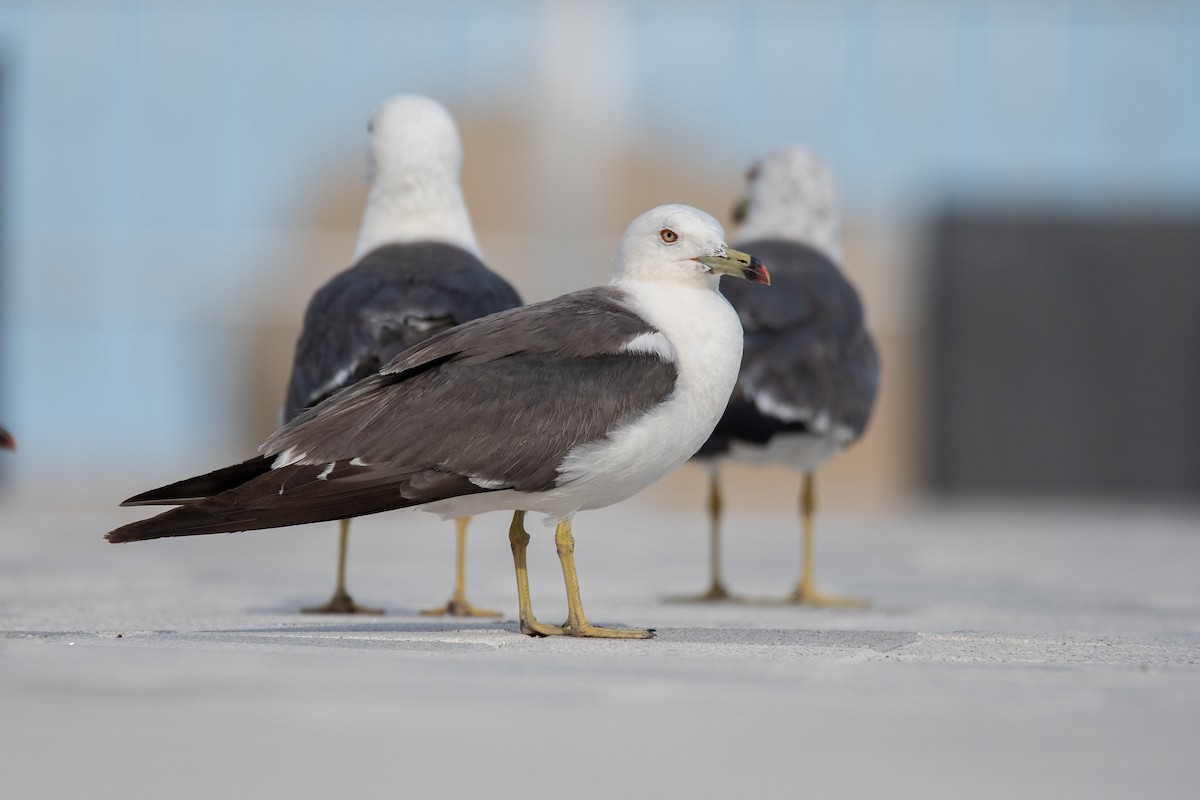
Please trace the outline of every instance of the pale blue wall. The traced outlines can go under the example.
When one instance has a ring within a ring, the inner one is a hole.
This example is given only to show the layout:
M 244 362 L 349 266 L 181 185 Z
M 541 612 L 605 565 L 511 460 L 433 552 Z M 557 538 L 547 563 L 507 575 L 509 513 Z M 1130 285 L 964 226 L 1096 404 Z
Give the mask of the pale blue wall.
M 1059 2 L 1036 0 L 933 2 L 710 3 L 711 15 L 688 16 L 689 2 L 651 2 L 631 31 L 638 115 L 685 131 L 706 113 L 735 112 L 737 123 L 702 126 L 702 135 L 753 153 L 775 146 L 782 137 L 804 139 L 835 160 L 847 197 L 869 206 L 927 202 L 951 194 L 975 201 L 1007 196 L 1077 203 L 1125 203 L 1143 198 L 1194 205 L 1200 197 L 1200 2 Z M 672 46 L 661 46 L 667 31 L 674 31 Z M 712 87 L 676 93 L 671 87 Z
M 304 227 L 304 204 L 295 199 L 317 171 L 360 158 L 365 117 L 378 100 L 398 90 L 428 91 L 460 109 L 536 108 L 548 36 L 586 37 L 589 31 L 565 29 L 549 3 L 458 2 L 4 2 L 0 6 L 0 57 L 3 67 L 4 330 L 0 414 L 22 441 L 24 468 L 48 470 L 60 460 L 162 459 L 182 448 L 233 447 L 229 431 L 237 397 L 228 365 L 237 352 L 256 275 L 247 269 L 270 251 L 277 232 Z M 1200 3 L 1192 2 L 712 2 L 605 3 L 616 26 L 613 87 L 629 125 L 662 141 L 677 137 L 734 164 L 783 141 L 806 140 L 835 160 L 851 210 L 864 215 L 914 217 L 945 200 L 1200 207 Z

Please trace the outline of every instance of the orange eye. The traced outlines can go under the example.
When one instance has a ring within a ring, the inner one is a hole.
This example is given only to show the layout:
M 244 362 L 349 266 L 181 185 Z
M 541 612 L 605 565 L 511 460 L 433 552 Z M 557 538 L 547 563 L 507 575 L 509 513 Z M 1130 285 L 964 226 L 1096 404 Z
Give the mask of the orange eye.
M 678 240 L 678 235 L 671 229 L 664 228 L 664 229 L 660 231 L 660 237 L 665 243 L 672 244 Z

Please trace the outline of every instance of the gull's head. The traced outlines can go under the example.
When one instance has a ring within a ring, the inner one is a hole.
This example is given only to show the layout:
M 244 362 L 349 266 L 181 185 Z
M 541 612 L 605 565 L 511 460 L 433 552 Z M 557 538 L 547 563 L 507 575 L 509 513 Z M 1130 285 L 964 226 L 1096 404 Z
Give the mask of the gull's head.
M 400 94 L 388 98 L 377 108 L 368 124 L 370 141 L 368 159 L 370 180 L 376 185 L 393 183 L 400 186 L 410 181 L 426 178 L 458 180 L 462 159 L 462 145 L 455 122 L 447 110 L 438 102 L 428 97 L 412 94 Z
M 769 285 L 769 276 L 764 266 L 756 258 L 727 247 L 723 227 L 708 213 L 686 205 L 666 205 L 657 207 L 641 215 L 630 224 L 621 240 L 614 257 L 613 279 L 617 282 L 633 281 L 675 283 L 715 289 L 719 275 L 729 275 Z
M 739 232 L 739 241 L 768 238 L 781 238 L 800 241 L 816 248 L 836 259 L 839 253 L 838 238 L 839 221 L 835 184 L 831 170 L 821 158 L 803 147 L 792 146 L 778 149 L 764 156 L 751 166 L 746 174 L 746 194 L 734 213 L 735 220 L 743 224 Z

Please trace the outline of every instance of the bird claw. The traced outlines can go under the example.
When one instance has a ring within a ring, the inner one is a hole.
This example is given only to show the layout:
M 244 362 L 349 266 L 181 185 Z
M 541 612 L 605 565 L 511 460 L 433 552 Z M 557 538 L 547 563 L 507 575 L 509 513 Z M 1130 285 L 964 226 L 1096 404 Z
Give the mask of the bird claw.
M 870 601 L 865 598 L 831 595 L 820 592 L 806 585 L 802 584 L 795 588 L 791 594 L 777 601 L 781 605 L 803 605 L 828 608 L 842 608 L 861 609 L 870 607 Z
M 452 597 L 445 605 L 437 608 L 423 609 L 419 612 L 423 616 L 444 616 L 464 618 L 498 618 L 503 616 L 502 612 L 483 609 L 474 606 L 464 598 L 458 597 Z
M 589 638 L 645 639 L 655 638 L 656 633 L 654 629 L 624 629 L 596 626 L 586 623 L 575 625 L 564 625 L 562 629 L 565 635 Z
M 535 620 L 521 620 L 520 629 L 523 634 L 533 637 L 564 636 L 587 638 L 647 639 L 654 638 L 656 634 L 655 629 L 620 629 L 592 625 L 586 621 L 573 623 L 569 620 L 561 626 L 549 625 L 540 623 Z
M 536 638 L 542 638 L 550 636 L 558 636 L 565 635 L 565 631 L 563 627 L 539 623 L 536 619 L 528 620 L 523 619 L 520 623 L 520 632 L 528 636 Z
M 719 583 L 711 586 L 706 592 L 696 595 L 689 595 L 671 596 L 663 598 L 664 602 L 678 604 L 720 603 L 724 602 L 733 603 L 744 603 L 744 599 L 730 593 Z
M 347 614 L 370 615 L 384 615 L 384 609 L 361 606 L 354 602 L 348 593 L 339 590 L 324 604 L 317 606 L 303 608 L 301 613 L 310 614 Z

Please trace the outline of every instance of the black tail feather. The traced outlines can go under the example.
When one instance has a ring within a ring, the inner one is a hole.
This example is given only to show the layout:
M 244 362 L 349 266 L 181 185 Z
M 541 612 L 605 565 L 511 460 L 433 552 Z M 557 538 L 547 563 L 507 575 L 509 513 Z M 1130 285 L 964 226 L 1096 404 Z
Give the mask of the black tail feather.
M 148 519 L 128 524 L 112 531 L 106 537 L 111 544 L 168 537 L 247 531 L 343 519 L 426 503 L 455 496 L 486 491 L 460 476 L 421 470 L 407 475 L 379 474 L 369 468 L 352 466 L 339 461 L 337 476 L 326 480 L 328 465 L 294 465 L 265 471 L 220 494 L 196 500 Z M 229 468 L 230 472 L 249 467 L 244 464 Z M 199 482 L 209 476 L 192 479 Z
M 271 462 L 267 457 L 257 456 L 241 463 L 180 481 L 139 494 L 122 502 L 121 506 L 156 505 L 174 505 L 193 502 L 238 487 L 270 470 Z

